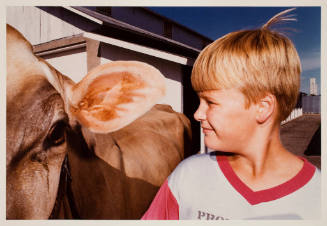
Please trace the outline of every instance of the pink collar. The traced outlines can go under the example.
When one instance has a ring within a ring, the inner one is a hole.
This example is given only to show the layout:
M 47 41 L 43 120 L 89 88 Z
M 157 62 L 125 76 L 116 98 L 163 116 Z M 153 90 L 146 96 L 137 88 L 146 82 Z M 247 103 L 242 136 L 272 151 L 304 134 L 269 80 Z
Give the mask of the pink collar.
M 217 161 L 220 168 L 225 176 L 229 182 L 234 188 L 237 191 L 252 205 L 258 204 L 262 202 L 266 202 L 278 199 L 283 197 L 299 189 L 305 185 L 311 179 L 315 172 L 315 167 L 304 158 L 300 157 L 304 162 L 302 169 L 293 178 L 286 182 L 274 187 L 267 189 L 258 191 L 254 191 L 250 189 L 247 185 L 243 183 L 233 170 L 226 156 L 221 156 L 217 155 Z

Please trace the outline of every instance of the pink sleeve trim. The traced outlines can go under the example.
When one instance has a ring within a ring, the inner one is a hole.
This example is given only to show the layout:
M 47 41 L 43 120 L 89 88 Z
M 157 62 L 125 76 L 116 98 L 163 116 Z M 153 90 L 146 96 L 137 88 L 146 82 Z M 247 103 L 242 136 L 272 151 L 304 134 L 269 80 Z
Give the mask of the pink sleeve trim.
M 159 190 L 155 197 L 146 213 L 145 213 L 141 219 L 144 220 L 178 220 L 179 218 L 179 207 L 176 199 L 172 193 L 168 185 L 168 180 L 166 180 Z

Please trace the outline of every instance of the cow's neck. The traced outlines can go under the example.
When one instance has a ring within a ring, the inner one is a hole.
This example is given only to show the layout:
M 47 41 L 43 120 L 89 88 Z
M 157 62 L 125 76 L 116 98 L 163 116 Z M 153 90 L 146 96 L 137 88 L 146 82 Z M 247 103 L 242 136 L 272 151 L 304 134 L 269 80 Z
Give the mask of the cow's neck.
M 98 134 L 94 133 L 83 127 L 82 129 L 82 133 L 85 140 L 89 147 L 89 150 L 93 150 L 95 155 L 107 163 L 111 166 L 117 169 L 122 170 L 125 168 L 122 164 L 122 154 L 119 145 L 115 141 L 113 137 L 107 134 Z

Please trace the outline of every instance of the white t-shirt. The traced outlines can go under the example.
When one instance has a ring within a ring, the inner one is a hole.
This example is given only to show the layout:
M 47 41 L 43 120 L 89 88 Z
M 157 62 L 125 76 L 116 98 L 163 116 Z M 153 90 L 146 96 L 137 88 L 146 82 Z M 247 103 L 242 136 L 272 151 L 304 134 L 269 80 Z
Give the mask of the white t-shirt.
M 313 165 L 303 158 L 304 162 L 303 167 L 297 175 L 285 183 L 269 189 L 254 192 L 240 180 L 233 170 L 228 161 L 226 156 L 216 155 L 213 152 L 208 154 L 194 155 L 183 161 L 179 164 L 160 189 L 149 209 L 142 219 L 187 219 L 210 220 L 249 219 L 319 219 L 321 210 L 321 198 L 320 171 Z

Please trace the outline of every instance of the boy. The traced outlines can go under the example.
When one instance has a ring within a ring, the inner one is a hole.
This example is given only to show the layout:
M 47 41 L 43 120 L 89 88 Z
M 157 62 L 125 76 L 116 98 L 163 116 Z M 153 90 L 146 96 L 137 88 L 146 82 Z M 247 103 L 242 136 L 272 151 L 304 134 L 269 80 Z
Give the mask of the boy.
M 284 15 L 293 9 L 279 13 L 266 23 L 261 29 L 240 31 L 230 33 L 212 43 L 201 52 L 196 61 L 192 73 L 192 84 L 200 99 L 200 104 L 194 115 L 195 119 L 200 122 L 205 136 L 204 140 L 207 147 L 221 152 L 215 152 L 193 156 L 180 163 L 160 189 L 149 209 L 141 219 L 198 219 L 203 220 L 246 219 L 318 219 L 320 215 L 320 171 L 306 160 L 287 151 L 281 143 L 279 134 L 280 124 L 289 115 L 296 103 L 299 90 L 301 69 L 299 57 L 295 48 L 290 40 L 281 34 L 270 30 L 270 25 L 283 20 L 291 20 Z

